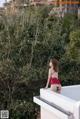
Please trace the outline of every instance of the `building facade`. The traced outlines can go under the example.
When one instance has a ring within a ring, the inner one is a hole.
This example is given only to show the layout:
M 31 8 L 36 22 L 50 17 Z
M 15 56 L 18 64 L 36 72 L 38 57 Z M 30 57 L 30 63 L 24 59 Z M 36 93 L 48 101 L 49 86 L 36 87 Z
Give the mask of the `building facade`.
M 55 7 L 51 10 L 50 15 L 54 14 L 55 12 L 57 15 L 58 16 L 62 16 L 62 17 L 66 14 L 73 14 L 78 15 L 79 4 L 80 4 L 79 0 L 54 0 L 56 1 L 51 0 L 53 1 L 49 1 L 48 0 L 49 4 L 53 4 Z
M 78 14 L 79 7 L 80 1 L 80 0 L 27 0 L 29 1 L 25 0 L 11 0 L 10 2 L 5 4 L 5 6 L 6 10 L 11 11 L 9 12 L 13 13 L 11 12 L 16 13 L 17 10 L 22 8 L 27 7 L 27 5 L 28 3 L 33 6 L 40 5 L 53 5 L 53 9 L 50 11 L 49 15 L 54 15 L 55 13 L 55 15 L 60 17 L 64 17 L 64 15 L 68 13 L 73 14 L 79 15 Z

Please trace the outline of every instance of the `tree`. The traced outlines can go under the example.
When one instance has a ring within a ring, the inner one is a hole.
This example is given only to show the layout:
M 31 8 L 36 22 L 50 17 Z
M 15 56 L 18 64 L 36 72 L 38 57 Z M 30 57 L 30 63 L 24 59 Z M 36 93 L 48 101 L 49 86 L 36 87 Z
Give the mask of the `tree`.
M 80 29 L 78 29 L 76 30 L 71 32 L 70 35 L 70 41 L 69 46 L 67 52 L 68 56 L 69 54 L 70 59 L 74 60 L 75 61 L 80 62 Z

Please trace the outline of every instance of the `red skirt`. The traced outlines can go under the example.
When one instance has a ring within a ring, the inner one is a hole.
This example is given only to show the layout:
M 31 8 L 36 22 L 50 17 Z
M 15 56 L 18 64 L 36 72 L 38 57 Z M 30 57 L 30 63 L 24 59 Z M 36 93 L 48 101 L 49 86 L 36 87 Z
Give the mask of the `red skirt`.
M 51 77 L 50 80 L 50 85 L 53 84 L 61 84 L 61 83 L 60 79 L 55 78 Z

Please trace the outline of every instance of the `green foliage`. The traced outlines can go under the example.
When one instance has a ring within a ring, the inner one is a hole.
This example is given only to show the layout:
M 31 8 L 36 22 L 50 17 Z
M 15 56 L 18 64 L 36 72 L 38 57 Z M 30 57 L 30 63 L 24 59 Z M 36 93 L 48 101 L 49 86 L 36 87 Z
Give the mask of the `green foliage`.
M 73 60 L 77 60 L 79 63 L 80 59 L 80 29 L 75 31 L 74 31 L 70 33 L 70 44 L 69 51 L 70 55 Z
M 11 119 L 36 119 L 37 117 L 37 111 L 38 107 L 35 106 L 32 101 L 34 95 L 38 95 L 39 93 L 39 89 L 45 86 L 46 81 L 47 79 L 48 65 L 48 61 L 50 57 L 54 57 L 58 59 L 60 62 L 60 77 L 62 81 L 62 85 L 65 85 L 76 84 L 80 83 L 80 21 L 72 16 L 68 17 L 61 18 L 57 18 L 53 16 L 48 16 L 49 11 L 50 13 L 51 6 L 40 6 L 36 7 L 30 7 L 26 8 L 19 13 L 15 15 L 5 15 L 0 18 L 0 94 L 2 95 L 0 98 L 0 103 L 1 109 L 5 109 L 5 108 L 9 109 L 10 113 Z

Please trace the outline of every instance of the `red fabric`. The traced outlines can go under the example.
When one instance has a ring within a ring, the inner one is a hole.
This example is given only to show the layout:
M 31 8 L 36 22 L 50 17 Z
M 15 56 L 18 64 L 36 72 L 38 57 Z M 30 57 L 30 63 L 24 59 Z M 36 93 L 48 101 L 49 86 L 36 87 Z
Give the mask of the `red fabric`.
M 61 84 L 60 79 L 55 78 L 51 77 L 50 80 L 50 84 Z

